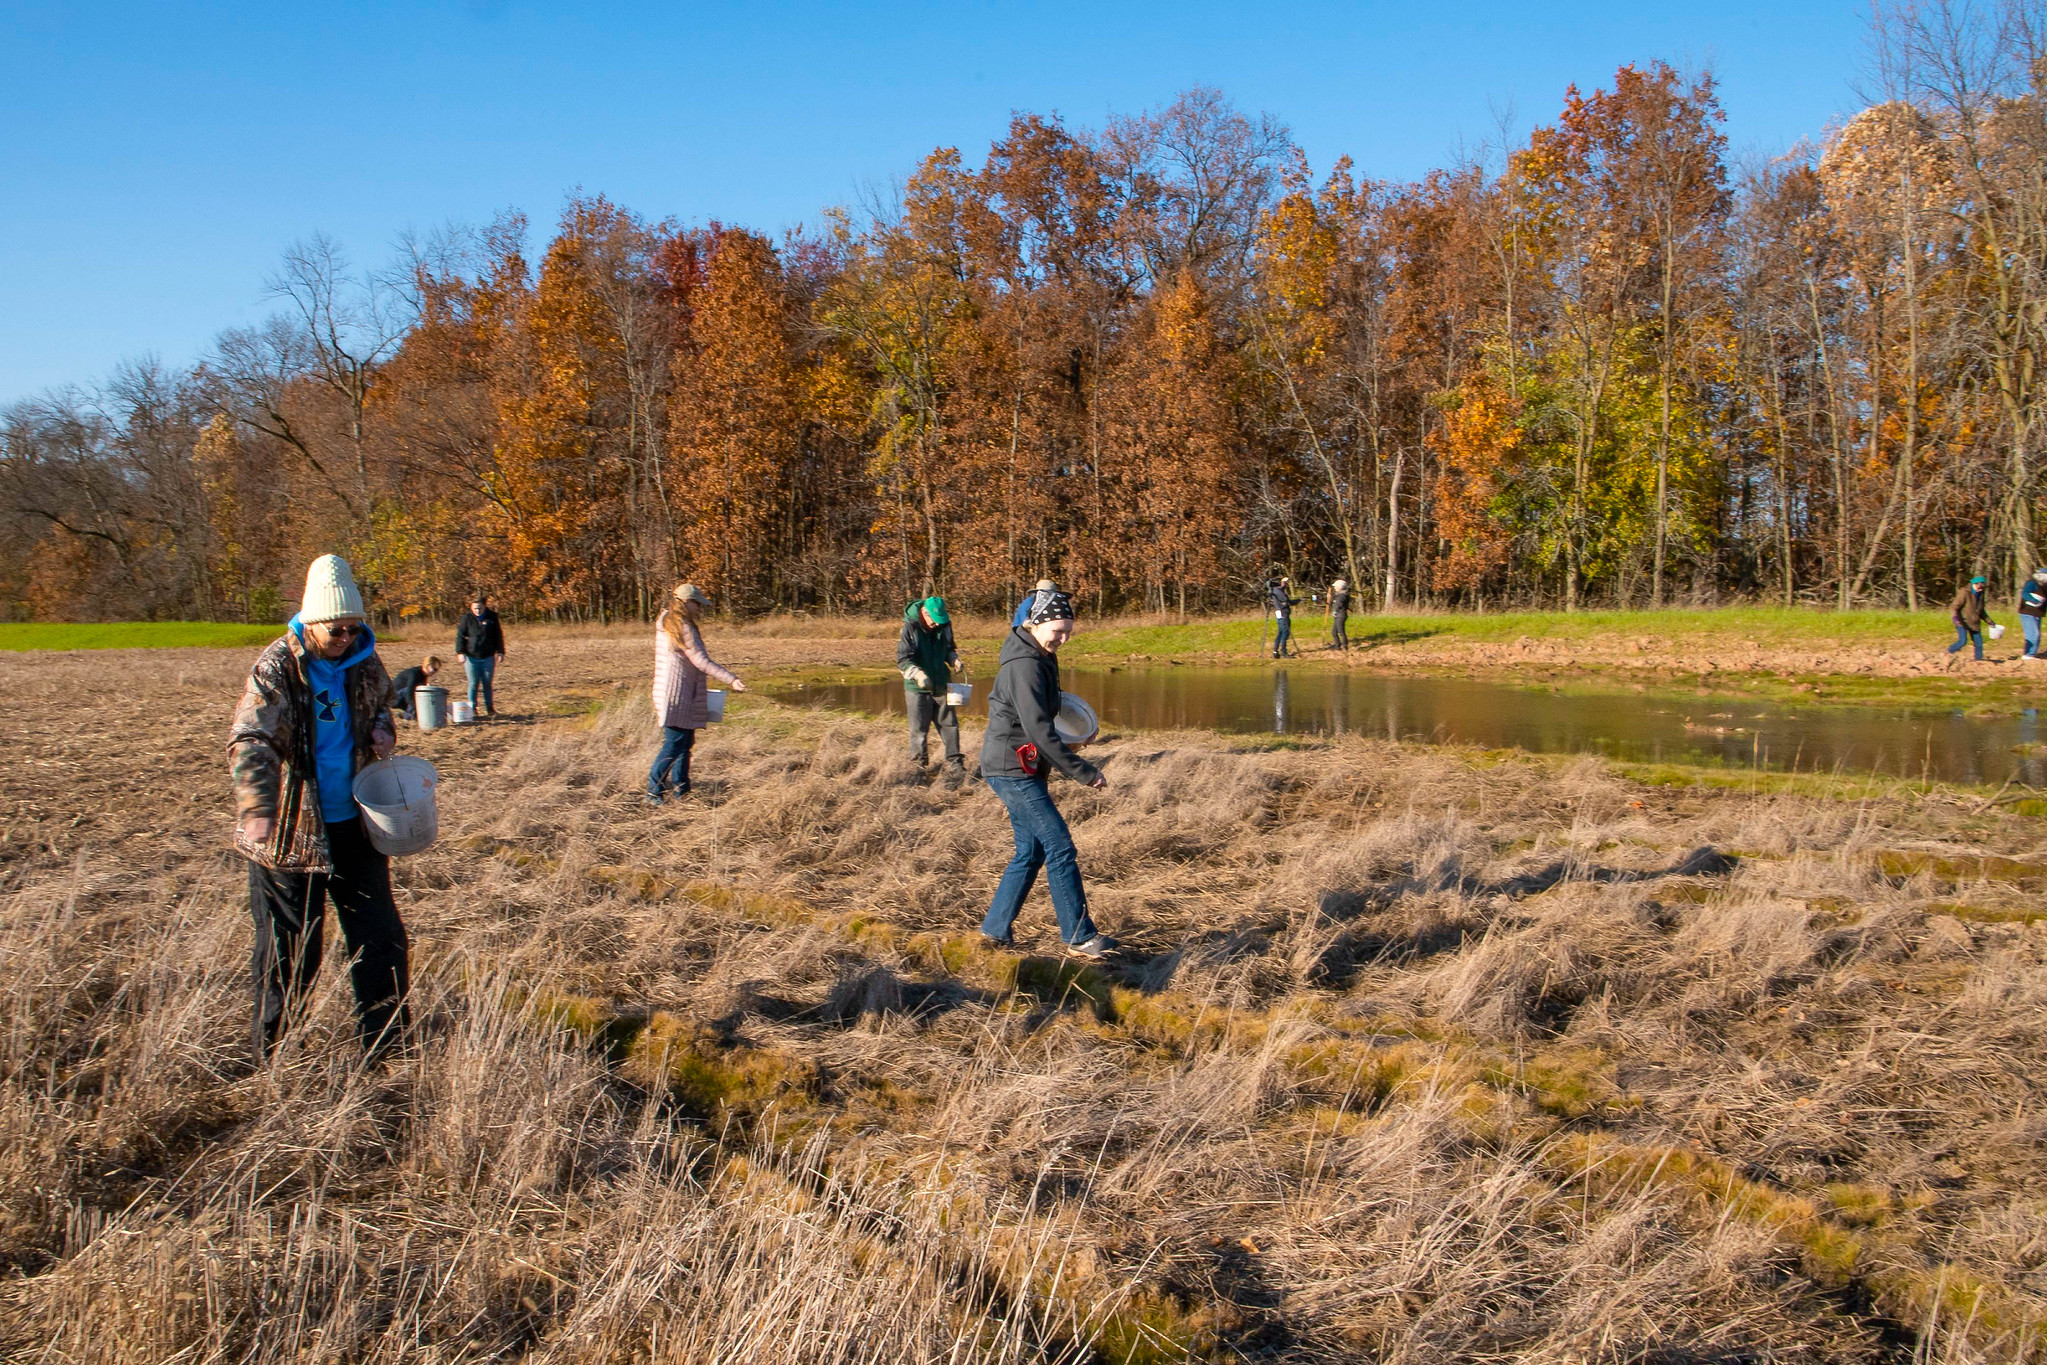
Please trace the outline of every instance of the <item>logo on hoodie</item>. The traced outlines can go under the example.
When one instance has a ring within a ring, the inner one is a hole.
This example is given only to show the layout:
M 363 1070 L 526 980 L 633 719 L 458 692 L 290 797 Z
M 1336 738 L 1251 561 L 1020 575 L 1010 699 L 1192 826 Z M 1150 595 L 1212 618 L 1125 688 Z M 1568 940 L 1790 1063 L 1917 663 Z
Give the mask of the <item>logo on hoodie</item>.
M 315 702 L 319 709 L 318 720 L 323 723 L 333 723 L 338 721 L 338 708 L 341 700 L 327 689 L 323 688 L 315 694 Z

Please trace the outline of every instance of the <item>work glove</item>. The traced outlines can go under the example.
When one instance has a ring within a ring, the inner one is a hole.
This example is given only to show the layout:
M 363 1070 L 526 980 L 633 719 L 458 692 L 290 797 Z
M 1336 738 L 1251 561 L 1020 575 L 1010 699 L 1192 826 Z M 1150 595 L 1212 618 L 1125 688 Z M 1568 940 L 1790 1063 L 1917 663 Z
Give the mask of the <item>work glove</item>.
M 921 690 L 930 690 L 931 684 L 928 674 L 919 667 L 912 665 L 905 668 L 904 673 L 905 678 Z

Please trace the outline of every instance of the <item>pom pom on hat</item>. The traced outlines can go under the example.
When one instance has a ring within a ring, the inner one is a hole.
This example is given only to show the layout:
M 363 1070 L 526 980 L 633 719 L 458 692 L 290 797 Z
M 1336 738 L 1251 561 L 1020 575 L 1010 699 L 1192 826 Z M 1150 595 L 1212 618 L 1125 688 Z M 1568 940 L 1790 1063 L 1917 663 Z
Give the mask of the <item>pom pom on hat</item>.
M 348 562 L 338 556 L 329 554 L 317 558 L 309 568 L 299 616 L 300 621 L 310 624 L 352 619 L 361 621 L 366 615 L 360 591 Z

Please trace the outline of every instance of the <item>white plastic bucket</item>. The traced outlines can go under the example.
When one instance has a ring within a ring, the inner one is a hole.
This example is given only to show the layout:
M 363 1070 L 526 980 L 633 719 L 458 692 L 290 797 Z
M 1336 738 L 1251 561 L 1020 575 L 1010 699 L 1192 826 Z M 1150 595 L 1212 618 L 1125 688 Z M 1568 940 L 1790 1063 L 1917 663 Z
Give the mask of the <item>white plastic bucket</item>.
M 1092 707 L 1083 699 L 1072 693 L 1062 691 L 1060 695 L 1060 709 L 1054 719 L 1054 729 L 1069 745 L 1091 742 L 1098 736 L 1100 728 L 1099 719 Z
M 708 720 L 713 723 L 722 722 L 724 718 L 727 693 L 724 689 L 707 689 Z
M 449 718 L 452 724 L 470 724 L 475 722 L 475 716 L 473 704 L 466 700 L 454 700 L 449 705 Z
M 448 723 L 448 698 L 446 689 L 438 686 L 424 685 L 415 689 L 413 695 L 415 715 L 419 729 L 423 731 L 437 730 Z
M 973 691 L 972 685 L 967 683 L 949 683 L 946 689 L 946 705 L 956 708 L 962 708 L 968 705 Z
M 438 777 L 434 765 L 416 756 L 401 756 L 368 764 L 357 774 L 352 786 L 352 794 L 362 814 L 364 826 L 372 845 L 387 856 L 405 856 L 423 851 L 434 842 L 438 827 L 436 797 Z
M 1993 624 L 1988 627 L 1987 632 L 1988 638 L 1995 640 L 2001 639 L 2005 631 L 2005 627 L 2000 624 Z

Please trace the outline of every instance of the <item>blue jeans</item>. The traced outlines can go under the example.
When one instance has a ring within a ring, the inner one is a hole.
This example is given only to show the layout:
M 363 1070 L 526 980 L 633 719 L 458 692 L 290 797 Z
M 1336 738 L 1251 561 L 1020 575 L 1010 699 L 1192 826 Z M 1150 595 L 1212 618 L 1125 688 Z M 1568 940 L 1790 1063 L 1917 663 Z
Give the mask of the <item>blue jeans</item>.
M 664 727 L 664 741 L 650 770 L 647 789 L 649 795 L 679 794 L 691 791 L 690 766 L 695 730 L 675 727 Z
M 483 708 L 495 712 L 492 686 L 497 657 L 493 656 L 481 659 L 471 656 L 464 661 L 468 685 L 468 699 L 473 709 L 477 705 L 480 688 Z
M 2027 657 L 2034 657 L 2038 654 L 2041 637 L 2041 617 L 2021 615 L 2020 619 L 2024 641 L 2023 655 Z
M 1015 920 L 1041 869 L 1045 869 L 1062 940 L 1069 944 L 1083 943 L 1098 933 L 1088 914 L 1075 847 L 1067 825 L 1049 795 L 1047 781 L 1039 779 L 991 775 L 984 780 L 1006 806 L 1013 826 L 1015 854 L 1005 869 L 980 931 L 992 938 L 1008 940 Z
M 1291 638 L 1291 621 L 1290 616 L 1277 617 L 1274 647 L 1274 657 L 1280 657 L 1284 656 Z
M 1951 655 L 1957 653 L 1972 640 L 1974 644 L 1974 658 L 1979 661 L 1983 659 L 1984 638 L 1980 629 L 1972 631 L 1966 625 L 1956 621 L 1958 639 L 1945 651 Z

